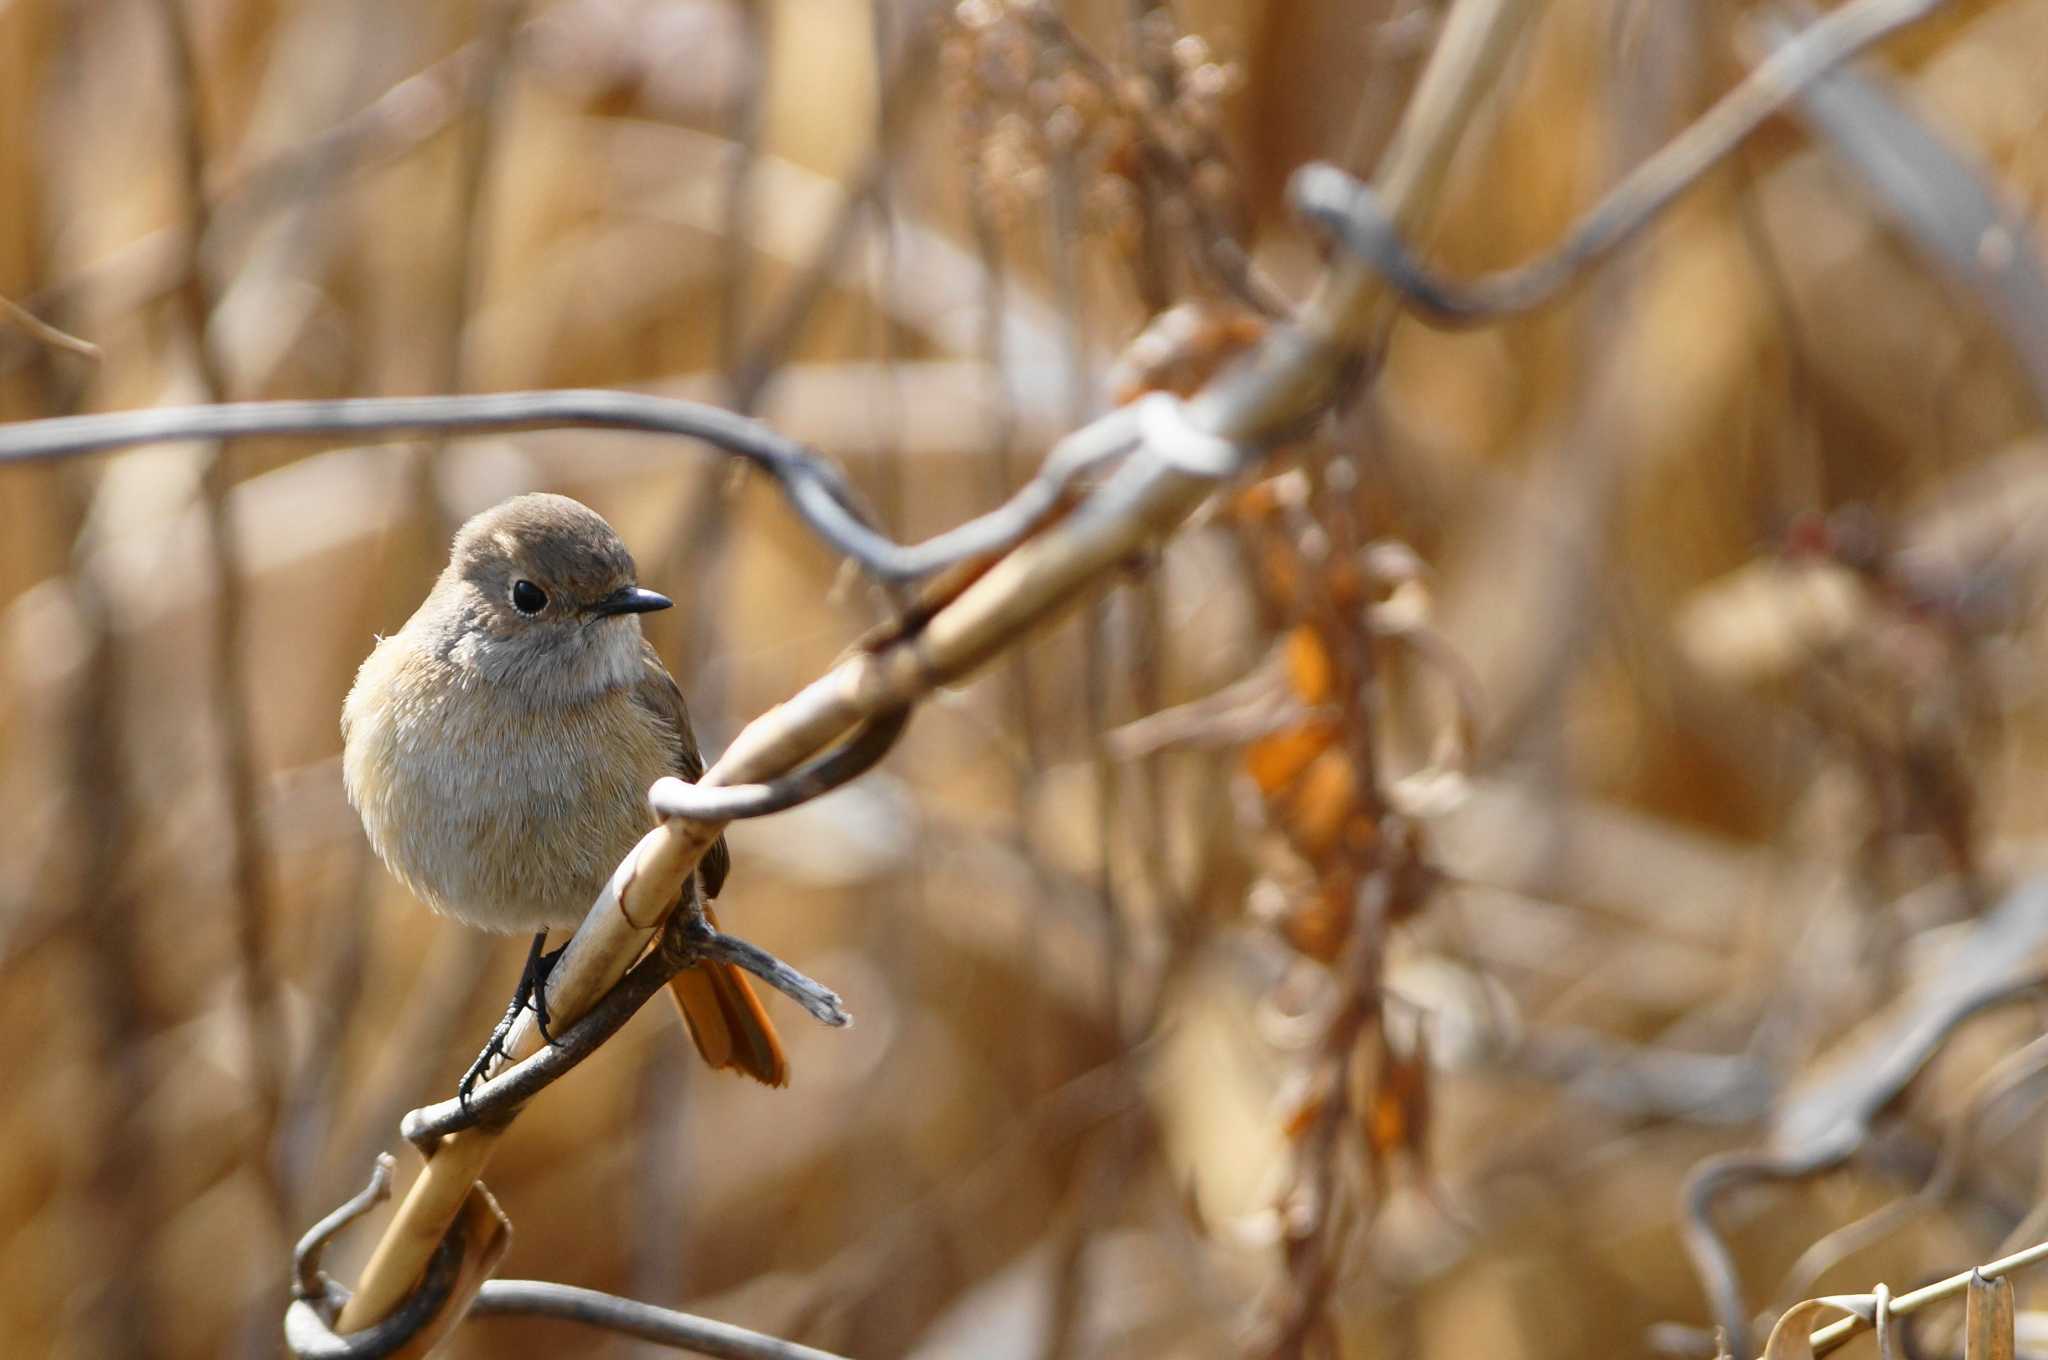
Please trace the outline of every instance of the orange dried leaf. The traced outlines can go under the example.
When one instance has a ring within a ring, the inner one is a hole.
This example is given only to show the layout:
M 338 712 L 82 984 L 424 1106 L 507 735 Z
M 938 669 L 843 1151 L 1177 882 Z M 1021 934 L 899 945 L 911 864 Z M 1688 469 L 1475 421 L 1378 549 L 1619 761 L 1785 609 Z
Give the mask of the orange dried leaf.
M 1347 848 L 1356 856 L 1363 856 L 1371 852 L 1380 839 L 1378 825 L 1369 817 L 1361 815 L 1352 817 L 1346 828 L 1345 840 Z
M 1324 576 L 1324 589 L 1333 607 L 1344 613 L 1354 612 L 1367 601 L 1367 586 L 1364 574 L 1355 562 L 1341 558 L 1331 563 Z
M 1262 793 L 1270 798 L 1281 792 L 1335 741 L 1337 732 L 1334 724 L 1324 720 L 1316 720 L 1253 742 L 1246 747 L 1244 760 L 1247 770 Z
M 1291 1105 L 1282 1121 L 1281 1130 L 1289 1140 L 1298 1140 L 1306 1135 L 1320 1117 L 1327 1104 L 1328 1092 L 1321 1084 L 1317 1084 L 1301 1094 Z
M 1305 956 L 1326 964 L 1332 963 L 1338 958 L 1350 930 L 1353 914 L 1348 893 L 1327 890 L 1315 898 L 1297 907 L 1284 918 L 1281 928 L 1283 937 L 1291 947 Z
M 1430 1113 L 1427 1055 L 1419 1035 L 1414 1050 L 1406 1055 L 1395 1053 L 1383 1032 L 1380 1048 L 1380 1071 L 1367 1112 L 1366 1137 L 1376 1158 L 1398 1149 L 1422 1160 Z
M 1288 676 L 1297 697 L 1305 704 L 1318 705 L 1329 703 L 1335 692 L 1335 667 L 1327 647 L 1313 628 L 1303 623 L 1291 630 L 1286 641 L 1286 661 Z
M 1270 517 L 1280 506 L 1279 490 L 1273 478 L 1267 478 L 1244 488 L 1230 499 L 1231 513 L 1241 521 L 1254 522 Z
M 1333 746 L 1317 756 L 1296 782 L 1283 821 L 1299 852 L 1313 861 L 1336 847 L 1358 809 L 1357 783 L 1348 752 Z
M 1301 595 L 1299 558 L 1286 543 L 1270 537 L 1259 549 L 1259 581 L 1271 604 L 1289 612 L 1295 608 Z

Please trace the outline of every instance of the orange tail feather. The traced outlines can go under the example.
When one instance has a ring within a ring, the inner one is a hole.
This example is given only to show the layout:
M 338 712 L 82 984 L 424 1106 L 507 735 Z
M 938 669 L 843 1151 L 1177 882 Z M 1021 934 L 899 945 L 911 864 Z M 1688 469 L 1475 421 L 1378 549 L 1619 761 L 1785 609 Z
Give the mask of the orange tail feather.
M 672 979 L 667 987 L 704 1061 L 714 1069 L 734 1069 L 769 1086 L 780 1087 L 788 1082 L 788 1063 L 777 1031 L 745 973 L 730 964 L 707 963 L 684 970 Z

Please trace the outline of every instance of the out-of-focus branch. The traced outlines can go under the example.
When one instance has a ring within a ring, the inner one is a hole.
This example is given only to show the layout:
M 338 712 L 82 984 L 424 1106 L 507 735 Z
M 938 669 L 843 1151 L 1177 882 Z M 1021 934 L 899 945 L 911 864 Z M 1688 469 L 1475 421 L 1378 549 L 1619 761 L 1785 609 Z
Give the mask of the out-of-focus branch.
M 622 429 L 690 436 L 750 462 L 775 478 L 796 511 L 820 537 L 885 581 L 907 581 L 1013 545 L 1054 509 L 1069 485 L 1085 472 L 1123 453 L 1137 439 L 1136 414 L 1120 410 L 1068 437 L 1049 455 L 1039 474 L 998 509 L 916 545 L 899 545 L 866 524 L 842 472 L 803 446 L 766 425 L 717 407 L 682 400 L 609 390 L 565 390 L 485 395 L 229 403 L 209 406 L 159 408 L 0 425 L 0 463 L 47 460 L 162 440 L 270 435 L 383 434 L 574 427 Z
M 469 386 L 474 354 L 470 323 L 483 293 L 487 269 L 490 219 L 487 210 L 491 174 L 499 156 L 512 72 L 515 32 L 523 19 L 523 0 L 497 0 L 485 10 L 478 45 L 476 74 L 471 84 L 468 114 L 460 128 L 460 164 L 454 232 L 454 267 L 444 274 L 438 353 L 439 376 L 430 386 L 443 393 L 459 393 Z M 437 538 L 450 537 L 456 527 L 438 492 L 434 475 L 447 449 L 446 434 L 415 451 L 411 459 L 412 501 L 426 510 Z
M 2048 1035 L 2004 1057 L 1975 1083 L 1965 1108 L 1948 1124 L 1930 1174 L 1918 1189 L 1903 1198 L 1889 1201 L 1865 1216 L 1836 1229 L 1809 1246 L 1786 1272 L 1786 1283 L 1777 1290 L 1777 1298 L 1789 1302 L 1803 1297 L 1822 1274 L 1849 1254 L 1881 1239 L 1912 1219 L 1935 1208 L 1955 1192 L 1988 1111 L 2001 1100 L 2037 1081 L 2048 1069 Z
M 97 362 L 103 358 L 100 348 L 88 341 L 72 335 L 44 321 L 25 308 L 5 296 L 0 296 L 0 315 L 47 348 L 69 353 Z
M 206 543 L 217 594 L 208 633 L 223 775 L 232 831 L 226 846 L 234 892 L 244 1027 L 251 1057 L 260 1159 L 259 1177 L 280 1232 L 286 1230 L 289 1198 L 273 1146 L 283 1103 L 287 1061 L 281 1028 L 274 1022 L 277 991 L 270 936 L 272 855 L 260 814 L 262 792 L 253 717 L 255 692 L 248 669 L 247 588 L 227 501 L 235 475 L 230 444 L 222 439 L 207 450 L 200 486 L 207 527 Z M 224 401 L 230 388 L 227 367 L 210 325 L 217 300 L 207 254 L 212 216 L 204 185 L 208 150 L 202 118 L 202 76 L 185 0 L 157 0 L 170 62 L 174 129 L 186 227 L 177 297 L 202 390 L 209 402 Z
M 1875 79 L 1844 68 L 1800 88 L 1798 102 L 1805 119 L 1826 137 L 1835 153 L 1856 169 L 1875 199 L 1906 229 L 1925 255 L 1997 321 L 2027 375 L 2037 402 L 2048 410 L 2048 279 L 2042 271 L 2039 243 L 2024 213 L 2003 199 L 1987 175 Z M 1804 3 L 1792 3 L 1763 19 L 1764 41 L 1773 48 L 1798 41 L 1811 15 Z
M 1839 1087 L 1823 1089 L 1781 1122 L 1781 1147 L 1775 1151 L 1727 1153 L 1705 1159 L 1691 1170 L 1682 1193 L 1681 1236 L 1710 1300 L 1716 1323 L 1725 1329 L 1735 1354 L 1748 1354 L 1749 1315 L 1734 1257 L 1711 1218 L 1716 1201 L 1733 1189 L 1761 1181 L 1798 1181 L 1842 1165 L 1866 1142 L 1872 1122 L 1903 1092 L 1961 1024 L 1989 1008 L 2039 996 L 2048 986 L 2048 974 L 2028 973 L 2015 978 L 2003 967 L 1986 976 L 1968 977 L 1915 1008 L 1887 1033 L 1869 1062 L 1855 1065 Z M 2013 951 L 2009 931 L 2038 905 L 2037 893 L 2019 894 L 1981 927 L 1992 965 L 2026 956 L 2027 950 Z
M 2042 1242 L 1992 1262 L 1963 1271 L 1931 1284 L 1889 1299 L 1887 1311 L 1892 1318 L 1910 1314 L 1928 1305 L 1948 1299 L 1969 1289 L 1974 1279 L 1998 1280 L 2048 1258 L 2048 1242 Z M 1808 1341 L 1814 1355 L 1825 1356 L 1864 1330 L 1875 1325 L 1876 1313 L 1874 1307 L 1868 1316 L 1855 1312 L 1810 1334 Z M 1850 1296 L 1850 1301 L 1860 1302 L 1873 1296 Z
M 884 144 L 877 149 L 849 182 L 834 217 L 820 239 L 818 249 L 753 340 L 736 359 L 730 373 L 733 401 L 741 410 L 750 409 L 787 360 L 829 285 L 834 281 L 872 201 L 885 183 L 892 148 Z M 937 65 L 930 53 L 945 5 L 928 0 L 902 26 L 901 49 L 878 76 L 883 120 L 899 121 L 922 94 Z M 742 156 L 742 165 L 756 158 Z
M 1471 325 L 1542 306 L 1631 239 L 1774 114 L 1857 52 L 1932 13 L 1943 0 L 1856 0 L 1833 11 L 1779 44 L 1738 86 L 1630 174 L 1583 217 L 1554 252 L 1522 266 L 1458 283 L 1434 273 L 1416 257 L 1381 189 L 1361 184 L 1331 165 L 1308 166 L 1296 179 L 1300 210 L 1325 227 L 1434 321 Z
M 832 1353 L 727 1324 L 578 1287 L 531 1280 L 493 1280 L 483 1286 L 469 1316 L 516 1315 L 544 1316 L 575 1322 L 725 1360 L 842 1360 Z

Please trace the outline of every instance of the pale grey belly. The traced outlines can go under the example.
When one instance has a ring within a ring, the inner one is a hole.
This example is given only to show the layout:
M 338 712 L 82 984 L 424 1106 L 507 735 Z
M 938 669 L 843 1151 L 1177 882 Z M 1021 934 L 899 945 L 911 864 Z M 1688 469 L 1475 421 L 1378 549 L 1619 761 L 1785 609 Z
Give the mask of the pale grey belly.
M 474 926 L 500 932 L 529 932 L 579 923 L 625 854 L 653 824 L 644 800 L 649 784 L 667 771 L 658 751 L 658 732 L 608 731 L 603 735 L 624 738 L 623 759 L 593 760 L 576 754 L 582 748 L 622 750 L 619 742 L 593 742 L 589 722 L 536 731 L 534 741 L 510 741 L 502 729 L 485 742 L 438 741 L 431 758 L 390 759 L 406 743 L 398 732 L 380 734 L 383 797 L 361 801 L 365 825 L 385 864 L 430 907 Z

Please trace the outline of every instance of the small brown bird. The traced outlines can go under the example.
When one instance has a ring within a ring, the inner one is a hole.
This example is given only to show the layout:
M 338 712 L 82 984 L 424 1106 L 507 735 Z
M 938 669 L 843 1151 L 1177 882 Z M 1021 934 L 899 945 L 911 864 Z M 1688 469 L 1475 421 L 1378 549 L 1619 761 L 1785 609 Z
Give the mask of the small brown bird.
M 670 599 L 638 586 L 634 560 L 609 523 L 587 507 L 563 496 L 529 493 L 469 519 L 454 538 L 451 558 L 429 595 L 400 631 L 380 640 L 360 668 L 342 712 L 345 787 L 374 848 L 391 871 L 431 909 L 494 933 L 536 932 L 528 977 L 549 929 L 577 926 L 623 857 L 652 825 L 646 790 L 660 776 L 697 780 L 704 768 L 681 692 L 641 630 L 638 614 L 670 607 Z M 670 988 L 704 1061 L 779 1087 L 787 1081 L 787 1062 L 778 1036 L 745 974 L 729 965 L 711 963 L 678 974 Z M 702 860 L 698 876 L 706 897 L 716 897 L 728 872 L 728 852 L 722 838 Z

